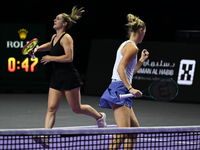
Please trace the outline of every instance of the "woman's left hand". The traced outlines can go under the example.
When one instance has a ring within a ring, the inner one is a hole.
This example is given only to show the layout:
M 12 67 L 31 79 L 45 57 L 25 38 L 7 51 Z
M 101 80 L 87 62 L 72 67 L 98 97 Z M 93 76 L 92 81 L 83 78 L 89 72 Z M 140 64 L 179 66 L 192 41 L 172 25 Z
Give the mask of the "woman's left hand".
M 41 63 L 45 64 L 44 65 L 50 62 L 51 62 L 51 56 L 49 55 L 45 55 L 47 56 L 43 56 L 41 60 Z
M 141 59 L 144 61 L 149 57 L 149 53 L 145 48 L 141 53 Z

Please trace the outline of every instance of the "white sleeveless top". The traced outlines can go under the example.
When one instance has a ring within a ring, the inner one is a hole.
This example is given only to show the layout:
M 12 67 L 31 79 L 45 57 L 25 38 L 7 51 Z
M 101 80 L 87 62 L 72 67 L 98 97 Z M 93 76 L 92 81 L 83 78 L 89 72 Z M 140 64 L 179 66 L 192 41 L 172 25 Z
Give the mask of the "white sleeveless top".
M 136 44 L 132 41 L 128 40 L 124 42 L 123 42 L 119 48 L 118 47 L 117 54 L 114 66 L 112 75 L 112 79 L 116 80 L 117 81 L 121 81 L 120 77 L 117 71 L 118 66 L 123 56 L 121 53 L 122 48 L 126 45 L 126 44 L 132 42 L 130 43 Z M 136 58 L 133 59 L 125 69 L 127 77 L 130 83 L 132 84 L 132 80 L 135 66 L 136 66 L 137 62 L 137 55 Z

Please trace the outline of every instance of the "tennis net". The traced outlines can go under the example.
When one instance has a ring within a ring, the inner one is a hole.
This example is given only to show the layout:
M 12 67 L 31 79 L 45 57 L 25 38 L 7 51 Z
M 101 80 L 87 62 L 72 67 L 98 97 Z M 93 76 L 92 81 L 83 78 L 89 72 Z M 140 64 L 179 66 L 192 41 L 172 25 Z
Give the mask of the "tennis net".
M 97 128 L 96 126 L 78 127 L 70 127 L 50 129 L 30 129 L 4 130 L 0 130 L 0 149 L 4 150 L 12 149 L 48 149 L 53 150 L 57 149 L 66 150 L 105 150 L 109 149 L 114 150 L 118 149 L 149 150 L 195 150 L 200 149 L 200 126 L 191 126 L 169 127 L 150 127 L 128 128 L 118 128 L 111 124 L 108 128 Z M 46 148 L 35 142 L 35 141 L 43 139 L 47 140 L 41 144 L 46 145 Z

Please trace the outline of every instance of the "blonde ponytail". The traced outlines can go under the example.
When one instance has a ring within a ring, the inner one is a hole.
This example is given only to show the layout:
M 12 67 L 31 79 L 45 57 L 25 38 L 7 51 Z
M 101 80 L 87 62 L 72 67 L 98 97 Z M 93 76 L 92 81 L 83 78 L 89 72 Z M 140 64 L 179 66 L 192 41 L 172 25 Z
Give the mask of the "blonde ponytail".
M 76 20 L 80 19 L 83 12 L 84 12 L 86 11 L 82 9 L 85 9 L 83 7 L 79 9 L 78 10 L 76 6 L 75 5 L 72 9 L 71 15 L 70 16 L 71 18 L 73 23 L 76 23 Z
M 139 29 L 141 28 L 145 29 L 146 27 L 145 23 L 140 19 L 138 18 L 140 17 L 137 17 L 131 14 L 128 14 L 127 17 L 128 23 L 125 25 L 128 26 L 129 34 L 129 36 L 131 32 L 135 32 Z
M 83 12 L 85 12 L 84 7 L 82 7 L 79 9 L 76 7 L 78 6 L 74 6 L 72 9 L 72 11 L 70 15 L 66 14 L 67 13 L 62 13 L 62 15 L 65 23 L 66 21 L 68 23 L 66 27 L 66 29 L 69 29 L 75 22 L 76 24 L 76 20 L 80 19 Z

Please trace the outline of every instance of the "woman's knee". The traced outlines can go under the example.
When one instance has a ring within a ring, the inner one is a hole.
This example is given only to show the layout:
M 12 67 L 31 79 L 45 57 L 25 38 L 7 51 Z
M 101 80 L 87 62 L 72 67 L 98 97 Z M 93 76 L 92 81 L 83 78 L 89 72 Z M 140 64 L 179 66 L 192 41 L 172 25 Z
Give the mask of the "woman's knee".
M 58 106 L 50 105 L 48 105 L 47 112 L 50 113 L 56 113 L 56 112 L 58 108 Z
M 81 107 L 76 107 L 78 106 L 74 107 L 71 107 L 72 111 L 77 114 L 80 114 L 81 112 Z
M 57 110 L 59 106 L 61 101 L 64 94 L 63 92 L 50 88 L 49 90 L 48 101 L 48 105 L 47 112 L 51 113 L 55 113 Z

